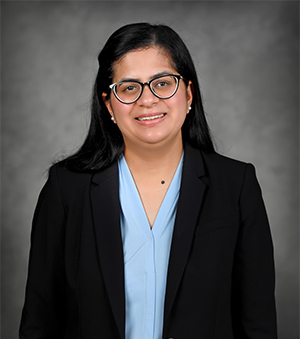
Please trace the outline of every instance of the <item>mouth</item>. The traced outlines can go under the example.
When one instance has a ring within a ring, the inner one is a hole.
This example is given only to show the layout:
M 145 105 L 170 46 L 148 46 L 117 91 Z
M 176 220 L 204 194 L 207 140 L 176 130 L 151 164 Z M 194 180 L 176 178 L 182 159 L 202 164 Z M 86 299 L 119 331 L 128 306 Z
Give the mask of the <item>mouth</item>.
M 139 121 L 151 121 L 156 119 L 163 118 L 166 114 L 167 113 L 164 113 L 160 114 L 151 116 L 137 117 L 136 119 Z

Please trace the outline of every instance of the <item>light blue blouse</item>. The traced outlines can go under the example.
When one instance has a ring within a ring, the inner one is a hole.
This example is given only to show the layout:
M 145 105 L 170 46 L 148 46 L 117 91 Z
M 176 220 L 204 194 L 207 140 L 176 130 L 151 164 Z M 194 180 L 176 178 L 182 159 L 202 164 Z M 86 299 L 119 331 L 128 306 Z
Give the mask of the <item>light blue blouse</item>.
M 172 181 L 165 196 L 155 220 L 152 229 L 151 229 L 140 197 L 132 176 L 125 159 L 124 156 L 119 160 L 119 189 L 121 209 L 121 228 L 123 244 L 124 260 L 125 282 L 126 322 L 125 330 L 126 332 L 126 339 L 162 339 L 164 303 L 169 256 L 179 193 L 181 180 L 183 155 Z

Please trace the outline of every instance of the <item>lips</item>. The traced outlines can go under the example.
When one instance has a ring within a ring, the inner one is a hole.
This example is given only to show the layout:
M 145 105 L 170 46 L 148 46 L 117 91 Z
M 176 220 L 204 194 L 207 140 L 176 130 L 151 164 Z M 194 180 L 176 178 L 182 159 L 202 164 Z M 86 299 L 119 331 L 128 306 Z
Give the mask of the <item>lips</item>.
M 160 118 L 161 118 L 165 115 L 164 114 L 159 114 L 161 115 L 148 116 L 139 118 L 141 117 L 138 117 L 137 120 L 142 121 L 149 121 L 154 120 Z
M 165 113 L 161 113 L 163 114 L 150 115 L 140 116 L 136 118 L 139 121 L 151 121 L 156 119 L 163 118 L 165 115 Z

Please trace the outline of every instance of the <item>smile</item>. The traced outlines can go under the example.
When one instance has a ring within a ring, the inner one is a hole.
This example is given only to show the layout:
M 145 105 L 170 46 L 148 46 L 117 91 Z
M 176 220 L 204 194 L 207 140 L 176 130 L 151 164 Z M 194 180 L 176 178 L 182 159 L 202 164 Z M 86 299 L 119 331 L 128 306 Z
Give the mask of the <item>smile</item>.
M 142 121 L 149 121 L 164 117 L 165 114 L 163 112 L 163 114 L 152 116 L 147 117 L 137 118 L 137 120 Z

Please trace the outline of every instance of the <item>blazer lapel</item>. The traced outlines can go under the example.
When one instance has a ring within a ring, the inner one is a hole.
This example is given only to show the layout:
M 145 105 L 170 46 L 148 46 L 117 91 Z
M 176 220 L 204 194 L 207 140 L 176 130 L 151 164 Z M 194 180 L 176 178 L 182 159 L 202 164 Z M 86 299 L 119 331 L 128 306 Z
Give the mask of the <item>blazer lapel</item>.
M 202 201 L 206 186 L 199 178 L 205 175 L 205 174 L 201 152 L 198 150 L 193 148 L 187 144 L 185 147 L 184 162 L 183 166 L 182 179 L 175 223 L 174 228 L 169 262 L 166 291 L 164 315 L 164 320 L 166 321 L 170 313 L 183 272 L 186 265 L 195 229 L 200 211 Z
M 91 199 L 97 247 L 102 273 L 116 323 L 120 332 L 121 338 L 125 338 L 125 303 L 124 280 L 124 266 L 122 240 L 121 236 L 120 223 L 119 183 L 118 174 L 118 167 L 117 162 L 110 167 L 94 175 L 92 180 Z

